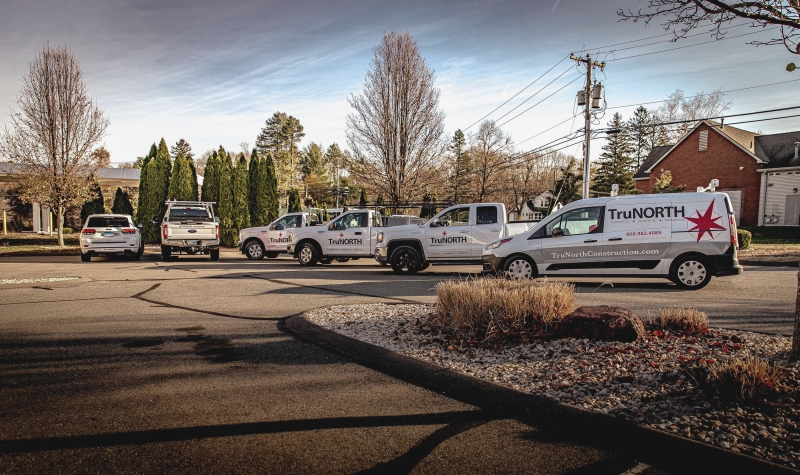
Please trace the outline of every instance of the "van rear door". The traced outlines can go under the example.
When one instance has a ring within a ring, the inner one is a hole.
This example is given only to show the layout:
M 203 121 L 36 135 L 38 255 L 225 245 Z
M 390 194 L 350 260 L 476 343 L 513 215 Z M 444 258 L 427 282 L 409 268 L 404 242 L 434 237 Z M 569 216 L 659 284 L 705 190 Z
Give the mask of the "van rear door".
M 671 231 L 671 221 L 675 216 L 675 211 L 670 199 L 665 196 L 643 197 L 626 196 L 610 199 L 606 206 L 603 254 L 603 275 L 643 274 L 665 274 L 669 269 L 663 269 L 664 261 L 670 249 Z

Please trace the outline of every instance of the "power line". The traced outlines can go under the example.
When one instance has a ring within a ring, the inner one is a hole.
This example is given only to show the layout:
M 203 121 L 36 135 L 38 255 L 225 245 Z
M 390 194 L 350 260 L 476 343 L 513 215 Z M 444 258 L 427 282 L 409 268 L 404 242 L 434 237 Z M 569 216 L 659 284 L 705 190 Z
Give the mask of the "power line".
M 498 121 L 502 119 L 531 99 L 537 95 L 556 81 L 564 75 L 572 70 L 572 66 L 559 75 L 546 85 L 530 96 L 522 102 L 494 121 Z
M 608 48 L 621 45 L 657 38 L 665 36 L 674 36 L 674 32 L 669 32 L 661 34 L 635 40 L 631 40 L 619 43 L 612 44 L 599 47 L 596 50 Z M 751 23 L 747 22 L 749 23 L 744 23 L 739 25 L 728 27 L 723 28 L 725 29 L 729 29 L 745 25 Z M 713 27 L 715 25 L 706 25 L 709 27 Z
M 519 142 L 517 142 L 517 145 L 521 144 L 528 141 L 549 131 L 571 120 L 582 114 L 578 113 L 555 125 L 538 133 Z
M 557 63 L 545 72 L 514 95 L 492 111 L 473 123 L 464 130 L 468 130 L 472 127 L 486 118 L 515 98 L 554 69 L 569 57 L 569 54 L 563 58 Z
M 756 34 L 767 30 L 762 30 L 760 31 L 752 32 L 731 36 L 725 38 L 712 40 L 695 44 L 661 50 L 647 53 L 643 53 L 635 55 L 628 56 L 620 58 L 608 59 L 609 62 L 613 61 L 617 61 L 639 57 L 662 53 L 672 51 L 683 49 L 691 47 L 703 45 L 740 37 Z
M 790 80 L 767 84 L 747 87 L 723 91 L 723 93 L 739 92 L 740 91 L 770 86 L 783 84 L 800 81 L 800 79 L 794 79 Z M 661 103 L 665 102 L 670 99 L 665 99 L 665 100 L 645 102 L 635 104 L 631 104 L 620 106 L 609 107 L 606 109 L 615 109 L 631 107 L 652 104 Z M 686 99 L 692 99 L 692 98 L 710 95 L 715 93 L 711 93 L 699 94 L 692 96 L 684 98 Z
M 673 39 L 660 41 L 622 48 L 611 50 L 606 51 L 602 51 L 605 47 L 598 48 L 595 50 L 597 55 L 601 54 L 605 54 L 648 46 L 659 44 L 672 42 L 676 42 L 678 39 L 682 39 L 709 34 L 709 32 L 702 32 L 684 36 Z M 737 25 L 728 27 L 725 30 L 729 30 L 749 25 L 749 23 L 745 23 Z M 728 38 L 724 37 L 722 38 L 718 38 L 711 41 L 718 41 Z M 674 35 L 671 33 L 667 33 L 667 35 Z M 664 36 L 663 34 L 658 36 Z M 636 41 L 642 41 L 641 39 Z
M 800 109 L 800 106 L 789 107 L 744 113 L 734 114 L 730 114 L 722 116 L 711 117 L 698 119 L 694 119 L 675 121 L 656 123 L 638 127 L 626 127 L 629 128 L 647 128 L 663 126 L 667 125 L 680 124 L 704 121 L 705 120 L 722 119 L 732 117 L 737 117 L 753 115 L 790 110 Z
M 578 80 L 582 78 L 582 76 L 578 76 L 571 81 L 549 95 L 543 99 L 520 113 L 508 120 L 498 126 L 501 127 L 506 124 L 512 121 L 537 106 L 551 97 L 573 83 Z

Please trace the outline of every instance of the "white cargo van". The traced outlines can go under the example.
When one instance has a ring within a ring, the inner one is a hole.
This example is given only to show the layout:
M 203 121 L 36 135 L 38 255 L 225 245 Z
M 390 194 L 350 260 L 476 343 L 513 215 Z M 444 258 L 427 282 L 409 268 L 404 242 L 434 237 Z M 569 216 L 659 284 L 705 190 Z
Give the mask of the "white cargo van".
M 505 274 L 515 279 L 551 276 L 665 277 L 683 289 L 699 289 L 707 285 L 712 276 L 741 274 L 743 270 L 738 262 L 737 253 L 738 244 L 733 210 L 726 193 L 687 193 L 636 195 L 580 200 L 569 204 L 525 233 L 491 242 L 484 247 L 482 258 L 484 272 Z

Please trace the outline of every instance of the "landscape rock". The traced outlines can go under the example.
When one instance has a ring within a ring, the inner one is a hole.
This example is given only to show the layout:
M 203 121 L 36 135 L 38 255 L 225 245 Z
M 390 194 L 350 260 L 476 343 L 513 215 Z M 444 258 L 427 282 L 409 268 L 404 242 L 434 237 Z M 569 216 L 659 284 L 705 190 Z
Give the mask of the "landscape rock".
M 601 306 L 586 306 L 580 307 L 563 318 L 558 326 L 560 335 L 564 337 L 584 338 L 595 341 L 601 340 L 606 341 L 632 342 L 645 337 L 645 331 L 643 323 L 632 311 L 622 308 L 603 305 Z

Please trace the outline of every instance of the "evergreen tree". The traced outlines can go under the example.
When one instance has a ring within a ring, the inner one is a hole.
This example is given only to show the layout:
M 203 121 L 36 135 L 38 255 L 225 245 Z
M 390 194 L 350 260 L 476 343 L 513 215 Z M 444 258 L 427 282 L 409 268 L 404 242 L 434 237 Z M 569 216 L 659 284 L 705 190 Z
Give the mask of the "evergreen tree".
M 306 146 L 302 154 L 302 160 L 301 171 L 304 180 L 311 176 L 315 176 L 323 180 L 327 179 L 327 161 L 322 147 L 318 144 L 312 142 L 307 146 Z
M 462 131 L 459 128 L 455 133 L 451 142 L 450 150 L 453 155 L 453 178 L 452 185 L 453 201 L 456 205 L 460 202 L 468 202 L 470 178 L 470 174 L 473 168 L 471 159 L 469 155 L 465 137 Z
M 178 156 L 182 156 L 186 159 L 193 159 L 194 155 L 191 148 L 190 144 L 183 139 L 180 139 L 177 143 L 170 148 L 171 155 L 173 159 L 177 159 Z
M 359 201 L 359 206 L 365 209 L 368 205 L 368 195 L 366 189 L 362 188 L 361 191 Z
M 203 201 L 216 203 L 213 206 L 215 212 L 218 216 L 218 207 L 220 195 L 220 163 L 217 152 L 215 151 L 207 160 L 204 172 L 204 178 L 202 190 L 202 197 Z
M 257 149 L 252 149 L 248 166 L 248 208 L 252 227 L 253 226 L 262 226 L 261 221 L 257 216 L 258 212 L 258 199 L 259 191 L 263 189 L 264 183 L 259 181 L 259 176 L 261 169 L 262 161 L 258 155 Z
M 140 221 L 143 225 L 142 234 L 146 243 L 159 243 L 159 226 L 151 222 L 152 217 L 162 218 L 166 209 L 165 201 L 167 200 L 171 175 L 172 164 L 166 144 L 163 137 L 156 151 L 155 157 L 151 158 L 146 164 L 142 174 L 146 179 L 140 181 L 140 206 L 139 211 Z
M 619 184 L 619 194 L 630 194 L 636 189 L 633 177 L 635 170 L 635 160 L 632 155 L 633 149 L 630 136 L 624 128 L 622 116 L 616 112 L 607 126 L 612 129 L 620 129 L 619 133 L 609 135 L 600 155 L 599 166 L 594 187 L 595 192 L 610 193 L 613 184 Z
M 250 227 L 249 194 L 250 194 L 249 183 L 249 173 L 247 161 L 244 153 L 240 153 L 233 175 L 233 224 L 236 231 L 238 241 L 238 231 Z
M 195 199 L 196 189 L 197 189 L 196 182 L 192 182 L 193 178 L 191 168 L 187 160 L 183 155 L 178 155 L 174 162 L 168 193 L 168 199 L 182 201 L 191 201 Z
M 433 198 L 430 192 L 426 191 L 423 197 L 422 202 L 423 200 L 423 205 L 420 212 L 420 218 L 424 219 L 428 219 L 434 216 L 432 202 Z
M 577 160 L 573 158 L 567 166 L 561 170 L 561 175 L 559 179 L 556 183 L 555 198 L 553 204 L 559 203 L 566 204 L 581 199 L 582 195 L 582 175 L 577 168 Z
M 144 202 L 147 197 L 147 189 L 146 185 L 149 180 L 146 168 L 146 166 L 155 156 L 157 152 L 157 148 L 154 143 L 146 156 L 141 158 L 141 163 L 139 164 L 141 169 L 140 174 L 140 182 L 137 206 L 137 212 L 136 221 L 143 224 L 143 225 L 152 219 L 152 214 L 149 218 L 145 215 L 147 211 Z
M 687 185 L 680 185 L 673 187 L 672 185 L 673 177 L 671 171 L 662 169 L 660 174 L 656 179 L 652 188 L 652 193 L 679 193 L 685 191 Z
M 85 224 L 87 217 L 93 214 L 101 214 L 105 213 L 104 200 L 101 189 L 98 183 L 94 181 L 91 186 L 90 191 L 95 198 L 84 203 L 81 208 L 81 225 Z
M 635 170 L 638 170 L 641 164 L 647 157 L 653 146 L 653 126 L 654 118 L 645 107 L 639 106 L 635 111 L 633 116 L 626 124 L 630 138 Z
M 382 206 L 385 204 L 385 200 L 382 193 L 380 194 L 379 194 L 376 200 L 376 205 L 378 206 Z
M 238 240 L 238 232 L 234 227 L 233 165 L 231 159 L 226 152 L 223 147 L 220 147 L 217 157 L 218 161 L 219 187 L 218 215 L 220 220 L 221 236 L 222 244 L 228 246 L 235 246 Z
M 112 213 L 117 214 L 122 214 L 133 215 L 133 208 L 129 196 L 127 192 L 118 187 L 116 191 L 114 200 L 112 208 Z
M 288 201 L 288 212 L 301 212 L 301 200 L 299 192 L 297 188 L 292 188 L 289 194 Z
M 265 196 L 266 201 L 267 223 L 271 222 L 279 217 L 279 206 L 278 183 L 273 159 L 271 154 L 268 154 L 262 158 L 262 166 L 266 188 Z
M 192 157 L 188 157 L 186 160 L 191 171 L 192 179 L 192 196 L 191 201 L 199 201 L 199 187 L 195 165 Z

